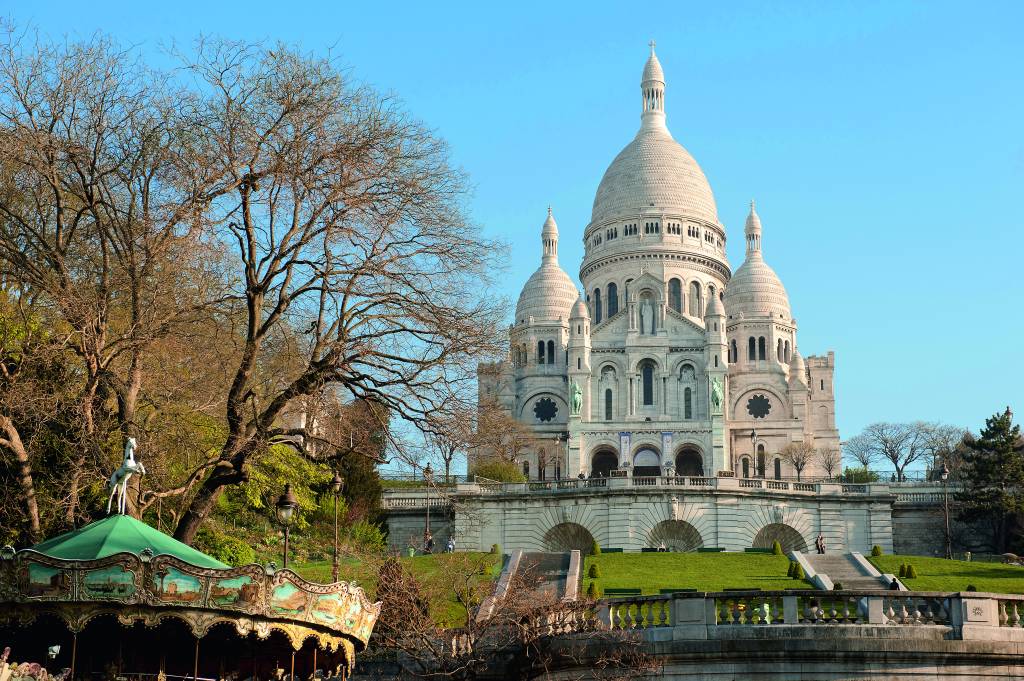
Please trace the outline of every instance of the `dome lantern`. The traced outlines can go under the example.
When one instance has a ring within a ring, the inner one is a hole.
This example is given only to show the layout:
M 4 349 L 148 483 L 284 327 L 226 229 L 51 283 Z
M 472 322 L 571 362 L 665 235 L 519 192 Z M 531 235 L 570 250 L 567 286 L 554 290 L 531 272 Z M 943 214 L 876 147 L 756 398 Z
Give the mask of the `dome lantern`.
M 579 297 L 579 291 L 569 276 L 559 266 L 557 257 L 558 229 L 550 207 L 542 229 L 541 235 L 543 248 L 541 266 L 532 274 L 522 289 L 516 306 L 515 325 L 529 323 L 532 317 L 536 322 L 562 320 L 567 322 L 573 305 Z
M 764 261 L 762 249 L 762 225 L 752 200 L 750 212 L 747 218 L 745 230 L 747 245 L 747 255 L 745 261 L 736 271 L 726 287 L 723 301 L 728 314 L 732 317 L 742 315 L 747 318 L 762 317 L 781 318 L 791 322 L 791 313 L 787 293 L 780 279 L 771 267 Z

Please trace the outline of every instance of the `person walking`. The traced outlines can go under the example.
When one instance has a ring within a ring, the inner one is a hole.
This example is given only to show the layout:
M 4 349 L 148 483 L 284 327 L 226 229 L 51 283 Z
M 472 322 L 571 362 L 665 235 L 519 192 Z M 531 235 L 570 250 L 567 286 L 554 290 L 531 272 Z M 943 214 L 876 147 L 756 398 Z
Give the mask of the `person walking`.
M 427 554 L 431 554 L 434 546 L 434 541 L 431 533 L 426 531 L 425 535 L 424 548 L 424 552 Z
M 454 537 L 449 537 L 447 542 L 446 549 L 446 553 L 454 553 L 455 549 L 455 542 Z

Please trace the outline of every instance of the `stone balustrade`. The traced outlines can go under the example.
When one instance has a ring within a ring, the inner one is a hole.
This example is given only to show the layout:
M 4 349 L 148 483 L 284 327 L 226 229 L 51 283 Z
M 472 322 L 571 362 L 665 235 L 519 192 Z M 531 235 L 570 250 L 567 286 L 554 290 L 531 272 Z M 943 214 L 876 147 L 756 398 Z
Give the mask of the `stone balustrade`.
M 593 615 L 604 629 L 641 631 L 648 640 L 692 640 L 773 637 L 765 631 L 778 627 L 789 627 L 787 636 L 800 636 L 793 627 L 843 627 L 835 636 L 983 640 L 1024 642 L 1024 596 L 967 592 L 901 592 L 847 591 L 722 592 L 614 598 L 600 601 Z
M 888 483 L 852 484 L 833 482 L 804 482 L 755 478 L 674 476 L 620 476 L 607 478 L 567 479 L 518 483 L 461 483 L 446 490 L 434 489 L 429 495 L 431 508 L 449 506 L 453 497 L 466 496 L 527 495 L 547 495 L 565 493 L 604 493 L 620 491 L 647 491 L 661 493 L 672 489 L 685 488 L 699 490 L 811 497 L 817 495 L 835 497 L 859 497 L 884 496 L 892 498 L 895 504 L 941 504 L 948 494 L 951 500 L 957 489 L 951 485 L 945 491 L 939 483 L 925 482 L 892 484 Z M 386 510 L 425 508 L 428 495 L 426 489 L 416 488 L 384 490 L 382 497 L 382 507 Z

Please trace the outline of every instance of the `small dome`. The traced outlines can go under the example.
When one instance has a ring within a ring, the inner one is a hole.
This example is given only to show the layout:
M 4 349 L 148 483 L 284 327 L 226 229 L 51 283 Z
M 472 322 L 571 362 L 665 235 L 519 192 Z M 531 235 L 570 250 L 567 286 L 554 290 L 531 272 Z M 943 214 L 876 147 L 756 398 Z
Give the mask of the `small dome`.
M 806 368 L 804 360 L 798 350 L 794 349 L 789 366 L 789 376 L 791 382 L 796 381 L 802 384 L 806 385 Z
M 550 208 L 542 229 L 542 241 L 543 249 L 542 264 L 527 281 L 521 292 L 516 307 L 515 324 L 528 323 L 531 316 L 536 321 L 551 321 L 561 319 L 567 320 L 574 303 L 580 296 L 578 289 L 570 277 L 558 264 L 557 255 L 558 229 Z
M 654 45 L 652 41 L 651 48 L 651 53 L 644 67 L 642 78 L 642 82 L 657 81 L 663 83 L 665 82 L 663 70 L 657 57 L 654 50 Z
M 725 289 L 724 300 L 725 307 L 730 315 L 742 314 L 746 317 L 753 317 L 792 318 L 787 293 L 781 281 L 773 269 L 764 262 L 761 247 L 762 227 L 752 201 L 750 212 L 746 221 L 747 253 L 746 260 L 735 273 Z
M 571 318 L 578 318 L 589 319 L 589 311 L 581 295 L 573 306 L 570 315 Z

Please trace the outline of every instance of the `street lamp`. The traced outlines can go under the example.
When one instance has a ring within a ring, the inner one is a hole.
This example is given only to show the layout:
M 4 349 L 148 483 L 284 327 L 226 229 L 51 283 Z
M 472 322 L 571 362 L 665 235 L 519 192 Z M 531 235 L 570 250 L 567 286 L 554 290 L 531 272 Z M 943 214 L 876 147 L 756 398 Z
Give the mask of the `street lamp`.
M 338 508 L 339 498 L 341 494 L 344 482 L 342 476 L 336 472 L 332 482 L 332 488 L 334 499 L 334 548 L 332 570 L 332 582 L 337 582 L 339 575 L 339 553 L 338 530 L 339 525 Z
M 760 473 L 760 466 L 759 468 L 756 449 L 757 435 L 756 429 L 752 429 L 750 437 L 751 443 L 751 461 L 754 469 L 754 473 L 753 477 L 758 477 Z
M 949 513 L 948 484 L 949 470 L 944 460 L 940 475 L 943 485 L 944 507 L 945 535 L 945 551 L 947 559 L 952 559 L 951 539 Z
M 283 561 L 283 567 L 287 569 L 288 563 L 290 528 L 295 521 L 298 504 L 297 500 L 290 488 L 290 484 L 286 483 L 283 493 L 278 499 L 275 506 L 277 518 L 283 528 L 285 537 Z
M 424 548 L 427 549 L 427 545 L 430 535 L 430 489 L 433 477 L 433 471 L 429 462 L 422 472 L 426 483 L 426 513 L 424 537 Z

